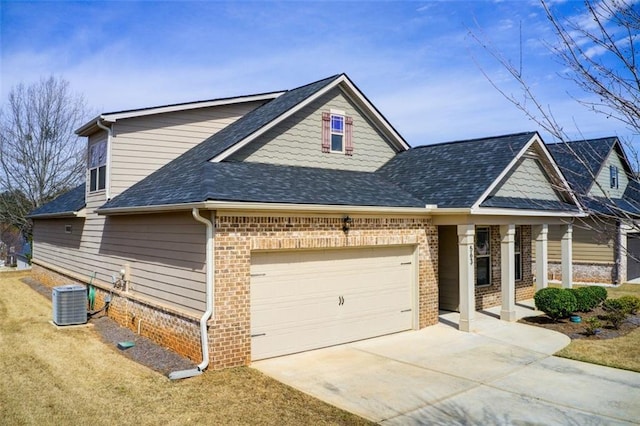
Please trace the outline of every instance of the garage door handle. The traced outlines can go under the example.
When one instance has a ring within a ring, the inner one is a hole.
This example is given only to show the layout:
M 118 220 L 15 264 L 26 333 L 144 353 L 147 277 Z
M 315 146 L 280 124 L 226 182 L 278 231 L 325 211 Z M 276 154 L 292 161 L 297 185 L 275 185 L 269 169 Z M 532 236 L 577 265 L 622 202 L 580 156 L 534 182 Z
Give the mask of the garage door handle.
M 343 296 L 339 296 L 339 301 L 338 305 L 340 306 L 344 305 L 345 301 L 344 297 Z
M 408 265 L 412 264 L 412 262 L 403 262 L 399 265 Z
M 250 336 L 251 338 L 256 337 L 266 336 L 266 333 L 260 333 L 258 334 L 253 334 Z
M 401 313 L 410 312 L 413 310 L 411 309 L 404 309 L 406 310 L 402 310 Z

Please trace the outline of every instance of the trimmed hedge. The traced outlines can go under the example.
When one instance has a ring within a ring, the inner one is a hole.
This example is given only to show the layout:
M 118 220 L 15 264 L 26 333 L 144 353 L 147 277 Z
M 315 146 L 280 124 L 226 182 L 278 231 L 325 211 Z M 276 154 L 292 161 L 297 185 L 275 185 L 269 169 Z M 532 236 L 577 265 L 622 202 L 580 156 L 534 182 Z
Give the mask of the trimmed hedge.
M 590 286 L 586 287 L 580 287 L 570 290 L 576 298 L 577 304 L 577 311 L 583 312 L 587 312 L 591 311 L 603 302 L 607 297 L 607 293 L 606 288 L 594 286 Z
M 569 317 L 572 313 L 576 311 L 578 307 L 578 303 L 574 294 L 571 290 L 558 288 L 547 287 L 540 290 L 534 294 L 535 308 L 543 312 L 553 320 L 556 321 L 559 319 Z

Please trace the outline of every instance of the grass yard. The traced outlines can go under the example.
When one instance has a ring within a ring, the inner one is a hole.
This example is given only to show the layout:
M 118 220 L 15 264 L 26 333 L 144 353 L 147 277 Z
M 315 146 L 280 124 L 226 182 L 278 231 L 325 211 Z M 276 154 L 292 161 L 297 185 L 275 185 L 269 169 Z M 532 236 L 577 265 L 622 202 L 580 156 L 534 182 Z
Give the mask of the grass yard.
M 635 330 L 623 336 L 612 339 L 605 339 L 601 340 L 591 339 L 584 339 L 572 340 L 570 344 L 554 355 L 571 359 L 618 368 L 640 372 L 640 328 L 636 328 Z M 640 297 L 640 284 L 625 284 L 618 287 L 607 287 L 608 298 L 616 298 L 627 295 L 634 295 Z
M 52 312 L 51 303 L 21 281 L 18 275 L 0 277 L 0 424 L 93 424 L 97 425 L 218 424 L 370 424 L 365 420 L 345 412 L 286 386 L 250 368 L 239 368 L 207 373 L 197 377 L 175 382 L 122 356 L 116 348 L 104 344 L 90 326 L 59 330 L 50 323 Z

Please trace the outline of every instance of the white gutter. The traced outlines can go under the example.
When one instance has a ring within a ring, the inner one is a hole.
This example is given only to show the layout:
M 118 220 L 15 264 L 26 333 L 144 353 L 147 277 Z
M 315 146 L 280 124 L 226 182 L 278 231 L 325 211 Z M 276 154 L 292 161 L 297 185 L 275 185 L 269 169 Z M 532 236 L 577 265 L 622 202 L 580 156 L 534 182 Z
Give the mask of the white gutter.
M 107 132 L 107 147 L 106 170 L 107 176 L 104 178 L 106 179 L 105 186 L 105 192 L 106 200 L 110 200 L 110 191 L 111 169 L 111 158 L 112 136 L 112 128 L 106 126 L 101 123 L 101 116 L 96 121 L 96 125 Z
M 206 291 L 205 295 L 206 299 L 206 310 L 200 320 L 202 356 L 202 361 L 195 369 L 176 371 L 169 374 L 169 379 L 173 380 L 187 378 L 202 374 L 209 364 L 209 352 L 207 322 L 213 315 L 214 279 L 214 226 L 212 221 L 201 216 L 198 209 L 194 207 L 192 210 L 192 214 L 195 220 L 205 224 L 206 228 Z

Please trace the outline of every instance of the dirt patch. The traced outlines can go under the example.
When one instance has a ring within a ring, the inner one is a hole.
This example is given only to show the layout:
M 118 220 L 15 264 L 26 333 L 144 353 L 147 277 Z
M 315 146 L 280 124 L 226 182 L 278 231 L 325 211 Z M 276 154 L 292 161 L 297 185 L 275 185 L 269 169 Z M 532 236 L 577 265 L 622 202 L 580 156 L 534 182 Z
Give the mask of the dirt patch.
M 94 329 L 103 341 L 117 351 L 122 352 L 124 356 L 131 359 L 136 362 L 167 376 L 172 371 L 196 368 L 196 366 L 192 361 L 168 349 L 156 344 L 147 338 L 140 336 L 128 329 L 120 326 L 114 321 L 100 312 L 98 315 L 90 319 L 89 323 L 94 324 Z M 50 301 L 52 296 L 52 289 L 43 285 L 36 280 L 30 277 L 26 277 L 20 280 Z M 127 349 L 118 349 L 118 342 L 133 342 L 134 346 Z
M 640 327 L 640 315 L 629 315 L 627 318 L 617 330 L 610 326 L 602 317 L 606 315 L 606 311 L 599 307 L 590 312 L 578 314 L 582 318 L 580 323 L 571 322 L 568 318 L 555 322 L 545 315 L 522 318 L 519 322 L 530 325 L 538 326 L 559 332 L 567 335 L 572 339 L 586 339 L 599 340 L 615 338 L 625 335 Z M 595 335 L 589 335 L 586 333 L 587 325 L 587 320 L 593 317 L 598 318 L 603 325 Z

